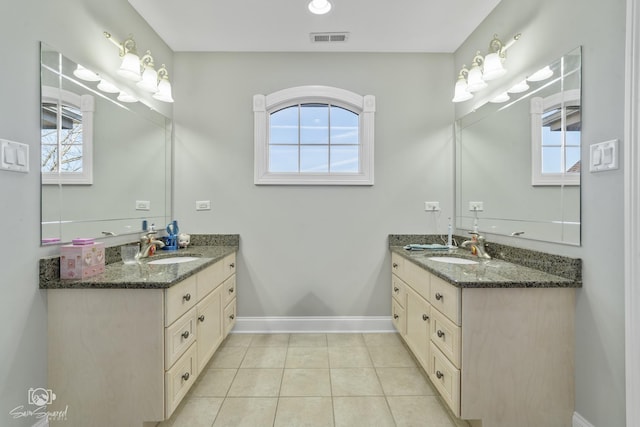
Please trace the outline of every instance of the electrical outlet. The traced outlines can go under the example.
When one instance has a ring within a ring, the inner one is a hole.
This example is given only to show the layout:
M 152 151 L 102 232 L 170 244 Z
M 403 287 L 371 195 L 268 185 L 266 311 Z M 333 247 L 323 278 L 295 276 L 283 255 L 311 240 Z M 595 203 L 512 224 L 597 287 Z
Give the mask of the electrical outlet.
M 150 210 L 150 201 L 138 200 L 135 203 L 135 209 L 138 210 L 146 210 L 146 211 Z
M 469 204 L 469 211 L 478 212 L 484 211 L 483 210 L 483 202 L 481 201 L 470 201 Z
M 196 201 L 196 210 L 199 211 L 207 210 L 211 210 L 211 204 L 210 200 L 206 200 L 202 201 Z
M 440 207 L 439 202 L 435 201 L 430 201 L 432 202 L 427 201 L 429 202 L 425 202 L 425 205 L 424 210 L 427 211 L 440 211 Z

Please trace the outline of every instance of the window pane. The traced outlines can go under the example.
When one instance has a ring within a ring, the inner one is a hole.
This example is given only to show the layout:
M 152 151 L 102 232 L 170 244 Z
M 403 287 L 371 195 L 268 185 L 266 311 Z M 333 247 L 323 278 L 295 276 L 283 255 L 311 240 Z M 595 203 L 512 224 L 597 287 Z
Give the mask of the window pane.
M 580 147 L 567 147 L 566 152 L 566 164 L 565 171 L 568 172 L 575 173 L 580 172 Z
M 581 144 L 581 132 L 579 131 L 567 131 L 565 135 L 566 141 L 566 145 L 568 146 L 572 146 L 579 147 Z
M 276 145 L 269 147 L 269 168 L 270 172 L 280 173 L 283 172 L 298 172 L 298 146 L 280 146 Z
M 327 104 L 302 104 L 300 111 L 300 144 L 329 144 L 329 109 Z
M 330 109 L 331 119 L 331 144 L 359 144 L 359 116 L 355 113 L 346 109 L 332 105 Z
M 549 127 L 544 127 L 543 125 L 542 132 L 542 146 L 555 146 L 560 147 L 562 144 L 562 133 L 558 130 L 553 130 Z
M 270 115 L 270 131 L 269 140 L 270 144 L 298 144 L 298 106 L 296 105 L 275 112 Z
M 329 171 L 328 164 L 328 146 L 300 146 L 300 172 L 315 173 L 326 173 Z
M 43 144 L 41 150 L 42 155 L 41 162 L 41 172 L 57 172 L 57 145 L 47 145 Z
M 561 148 L 557 147 L 542 147 L 542 173 L 562 173 L 563 169 L 561 163 Z
M 359 146 L 333 146 L 330 151 L 331 155 L 331 163 L 330 168 L 331 172 L 352 173 L 359 173 Z
M 62 152 L 61 165 L 60 172 L 82 172 L 82 145 L 65 145 L 61 147 Z

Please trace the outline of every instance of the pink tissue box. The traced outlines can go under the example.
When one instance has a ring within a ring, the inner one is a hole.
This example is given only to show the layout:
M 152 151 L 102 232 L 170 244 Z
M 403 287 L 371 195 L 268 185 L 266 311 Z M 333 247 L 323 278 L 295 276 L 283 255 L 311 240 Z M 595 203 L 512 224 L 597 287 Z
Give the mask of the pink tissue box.
M 65 245 L 61 247 L 60 268 L 60 275 L 61 279 L 77 279 L 86 278 L 105 272 L 105 253 L 104 242 L 97 242 L 97 243 L 77 245 Z

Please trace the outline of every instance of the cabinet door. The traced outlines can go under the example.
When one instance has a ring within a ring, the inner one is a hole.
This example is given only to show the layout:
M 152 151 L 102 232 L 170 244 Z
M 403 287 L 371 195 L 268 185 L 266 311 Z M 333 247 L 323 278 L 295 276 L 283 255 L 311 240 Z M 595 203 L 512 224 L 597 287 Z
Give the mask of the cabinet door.
M 222 340 L 222 315 L 221 292 L 222 288 L 218 287 L 201 301 L 196 305 L 197 341 L 198 362 L 199 366 L 198 372 L 201 372 L 204 367 L 208 362 Z
M 430 357 L 429 337 L 430 333 L 431 309 L 429 303 L 410 288 L 408 286 L 407 291 L 406 322 L 406 341 L 415 356 L 426 370 Z

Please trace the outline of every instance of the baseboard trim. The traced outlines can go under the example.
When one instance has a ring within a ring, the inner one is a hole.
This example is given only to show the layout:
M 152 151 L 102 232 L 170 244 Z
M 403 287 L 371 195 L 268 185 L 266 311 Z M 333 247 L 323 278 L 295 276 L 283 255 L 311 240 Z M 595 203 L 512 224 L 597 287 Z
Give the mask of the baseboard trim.
M 367 316 L 363 317 L 355 316 L 287 316 L 285 317 L 238 317 L 231 333 L 345 333 L 368 332 L 382 332 L 386 333 L 395 332 L 390 316 Z
M 572 423 L 572 427 L 595 427 L 579 414 L 576 412 L 574 412 L 573 417 Z

